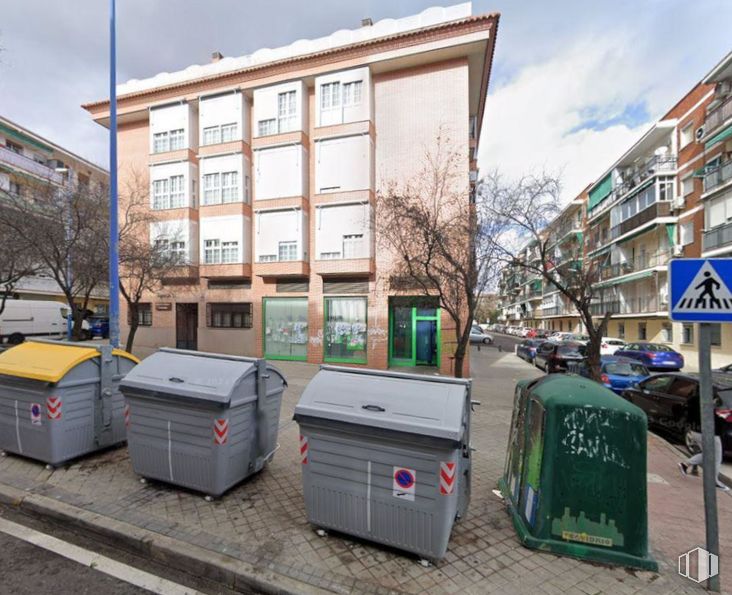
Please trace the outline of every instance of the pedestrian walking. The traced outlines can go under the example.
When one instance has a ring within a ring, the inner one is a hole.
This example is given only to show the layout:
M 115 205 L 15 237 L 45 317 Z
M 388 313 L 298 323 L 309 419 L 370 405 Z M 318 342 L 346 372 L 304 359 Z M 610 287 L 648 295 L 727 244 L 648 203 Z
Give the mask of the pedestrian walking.
M 700 451 L 690 457 L 684 462 L 680 462 L 679 465 L 682 475 L 686 476 L 691 475 L 698 475 L 698 468 L 702 465 L 704 454 L 702 450 L 702 434 L 695 429 L 691 432 L 693 441 L 699 446 Z M 717 488 L 723 491 L 730 491 L 730 488 L 720 481 L 719 476 L 723 455 L 721 437 L 721 426 L 715 423 L 714 449 L 715 463 L 715 480 Z

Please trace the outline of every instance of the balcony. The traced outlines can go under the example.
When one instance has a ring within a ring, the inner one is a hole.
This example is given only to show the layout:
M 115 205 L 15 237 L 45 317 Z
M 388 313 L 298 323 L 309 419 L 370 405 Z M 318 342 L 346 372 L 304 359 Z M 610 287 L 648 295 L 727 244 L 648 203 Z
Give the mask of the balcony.
M 318 260 L 314 261 L 312 266 L 313 272 L 322 276 L 329 276 L 334 277 L 338 276 L 361 275 L 370 275 L 375 273 L 375 262 L 374 258 L 354 258 L 352 259 L 332 259 Z
M 544 308 L 540 310 L 541 316 L 545 317 L 556 316 L 577 316 L 578 314 L 574 309 L 566 306 L 556 306 L 548 308 Z
M 659 299 L 655 296 L 644 296 L 642 297 L 625 299 L 624 301 L 617 300 L 611 301 L 603 301 L 591 304 L 591 313 L 595 316 L 603 316 L 608 312 L 614 315 L 623 314 L 630 315 L 635 314 L 654 313 L 658 312 L 659 304 Z
M 702 247 L 703 251 L 715 250 L 727 246 L 732 247 L 732 222 L 730 222 L 725 224 L 704 232 L 702 243 Z
M 723 102 L 708 113 L 705 119 L 704 130 L 705 128 L 705 137 L 709 137 L 711 133 L 715 131 L 725 122 L 732 119 L 732 95 Z
M 214 278 L 218 279 L 227 278 L 235 279 L 246 278 L 251 278 L 251 264 L 247 263 L 235 263 L 231 264 L 214 264 L 200 265 L 199 269 L 201 278 Z
M 627 233 L 656 218 L 670 216 L 671 208 L 671 201 L 665 201 L 663 202 L 656 202 L 642 211 L 631 217 L 615 227 L 611 228 L 611 239 L 613 240 Z
M 627 261 L 606 266 L 600 269 L 600 280 L 606 280 L 655 267 L 666 265 L 671 258 L 671 253 L 666 251 L 650 254 L 643 254 L 633 259 Z
M 183 266 L 174 267 L 161 281 L 163 285 L 184 285 L 197 282 L 199 278 L 199 267 L 196 265 L 181 265 Z
M 732 160 L 729 160 L 710 170 L 706 170 L 703 180 L 704 184 L 704 193 L 709 192 L 722 185 L 732 180 Z
M 56 184 L 62 184 L 64 178 L 62 174 L 49 167 L 44 164 L 38 162 L 33 159 L 15 152 L 5 147 L 0 146 L 0 163 L 4 163 L 40 178 Z
M 255 275 L 261 277 L 305 277 L 309 275 L 310 271 L 310 266 L 308 262 L 301 260 L 283 261 L 256 262 L 254 266 Z
M 642 166 L 636 169 L 633 173 L 624 175 L 627 179 L 625 182 L 615 187 L 612 192 L 612 202 L 622 197 L 650 177 L 658 174 L 674 172 L 677 167 L 677 162 L 676 158 L 657 155 L 651 158 Z

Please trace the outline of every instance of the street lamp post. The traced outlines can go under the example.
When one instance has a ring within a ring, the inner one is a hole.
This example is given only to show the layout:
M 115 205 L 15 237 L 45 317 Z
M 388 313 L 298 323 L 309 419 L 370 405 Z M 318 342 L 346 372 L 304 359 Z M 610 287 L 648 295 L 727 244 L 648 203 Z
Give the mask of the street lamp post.
M 116 92 L 116 0 L 110 0 L 110 77 L 109 81 L 110 89 L 110 151 L 109 155 L 110 179 L 110 207 L 109 219 L 110 223 L 109 260 L 109 291 L 110 295 L 109 316 L 109 335 L 111 347 L 118 347 L 120 338 L 119 323 L 119 265 L 118 242 L 118 199 L 117 176 L 117 115 Z

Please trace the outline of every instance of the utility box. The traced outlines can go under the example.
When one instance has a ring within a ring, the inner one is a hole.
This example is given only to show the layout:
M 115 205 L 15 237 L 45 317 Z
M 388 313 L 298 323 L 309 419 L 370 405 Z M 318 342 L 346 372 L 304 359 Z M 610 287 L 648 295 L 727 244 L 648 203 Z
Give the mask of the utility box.
M 283 375 L 262 359 L 171 349 L 162 349 L 147 358 L 124 379 L 121 388 L 129 408 L 128 447 L 134 471 L 143 478 L 149 478 L 200 491 L 211 497 L 217 497 L 250 475 L 259 471 L 273 456 L 276 449 L 282 394 L 287 383 Z
M 317 527 L 335 530 L 411 552 L 434 562 L 445 556 L 453 523 L 466 514 L 470 496 L 471 453 L 470 441 L 471 380 L 328 366 L 322 366 L 306 388 L 296 408 L 294 418 L 299 424 L 304 499 L 309 522 Z
M 549 375 L 538 380 L 522 381 L 517 384 L 505 470 L 499 486 L 508 505 L 519 540 L 528 547 L 589 560 L 656 571 L 658 565 L 649 555 L 648 542 L 646 453 L 647 447 L 647 421 L 644 412 L 598 383 L 577 376 Z
M 120 443 L 126 439 L 124 401 L 119 389 L 119 382 L 139 361 L 129 353 L 106 346 L 90 347 L 82 345 L 52 341 L 27 341 L 0 354 L 0 449 L 41 461 L 54 466 L 106 447 Z

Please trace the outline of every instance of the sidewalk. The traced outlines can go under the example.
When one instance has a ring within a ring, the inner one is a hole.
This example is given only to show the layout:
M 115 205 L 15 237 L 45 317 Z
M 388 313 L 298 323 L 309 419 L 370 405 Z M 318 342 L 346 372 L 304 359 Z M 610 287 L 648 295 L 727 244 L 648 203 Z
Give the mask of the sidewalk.
M 504 504 L 492 492 L 503 469 L 515 381 L 539 373 L 513 355 L 485 349 L 473 353 L 474 398 L 482 402 L 474 415 L 473 435 L 475 451 L 472 499 L 468 517 L 454 528 L 447 556 L 437 567 L 422 568 L 413 557 L 334 534 L 319 538 L 306 521 L 301 491 L 297 425 L 291 420 L 295 404 L 317 366 L 298 363 L 277 363 L 289 379 L 280 423 L 280 451 L 264 471 L 210 504 L 200 495 L 159 484 L 142 485 L 134 476 L 124 447 L 102 453 L 55 471 L 47 471 L 42 465 L 13 456 L 0 459 L 0 501 L 33 513 L 46 515 L 99 534 L 180 569 L 235 585 L 268 592 L 409 593 L 664 593 L 700 592 L 700 587 L 676 574 L 677 555 L 703 543 L 704 530 L 700 480 L 681 477 L 676 468 L 679 453 L 657 437 L 649 438 L 649 493 L 651 545 L 660 567 L 660 574 L 607 567 L 526 549 L 518 543 Z M 720 516 L 723 562 L 732 556 L 732 499 L 720 493 Z

